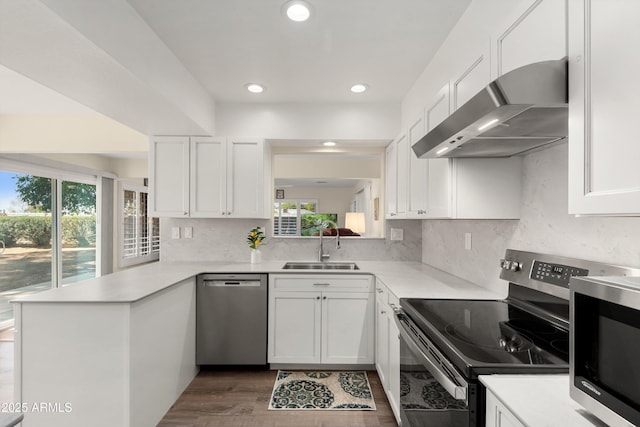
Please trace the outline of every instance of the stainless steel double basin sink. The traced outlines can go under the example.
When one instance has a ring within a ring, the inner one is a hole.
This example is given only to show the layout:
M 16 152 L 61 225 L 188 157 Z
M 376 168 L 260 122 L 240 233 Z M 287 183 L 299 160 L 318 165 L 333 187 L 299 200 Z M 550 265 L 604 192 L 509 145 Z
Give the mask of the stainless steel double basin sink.
M 285 269 L 308 270 L 360 270 L 356 263 L 346 262 L 288 262 L 281 268 Z

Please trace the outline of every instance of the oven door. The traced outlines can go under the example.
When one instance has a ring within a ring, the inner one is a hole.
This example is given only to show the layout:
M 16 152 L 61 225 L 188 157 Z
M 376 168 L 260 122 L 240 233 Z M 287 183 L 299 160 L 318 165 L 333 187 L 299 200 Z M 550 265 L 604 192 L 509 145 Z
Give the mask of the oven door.
M 401 359 L 400 370 L 400 407 L 402 427 L 415 427 L 419 426 L 442 427 L 458 426 L 471 427 L 479 426 L 481 418 L 477 410 L 478 404 L 477 384 L 463 377 L 417 326 L 401 309 L 395 313 L 395 320 L 400 332 Z

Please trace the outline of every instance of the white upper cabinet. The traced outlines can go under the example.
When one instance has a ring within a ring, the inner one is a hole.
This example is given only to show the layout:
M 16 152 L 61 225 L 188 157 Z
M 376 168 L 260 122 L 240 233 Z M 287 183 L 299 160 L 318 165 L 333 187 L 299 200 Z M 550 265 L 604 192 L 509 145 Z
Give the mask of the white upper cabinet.
M 494 43 L 496 63 L 495 69 L 497 77 L 522 66 L 539 61 L 560 59 L 567 56 L 567 7 L 566 0 L 531 0 L 524 3 L 514 14 L 505 27 L 494 36 Z
M 640 45 L 640 27 L 637 20 L 640 15 L 640 3 L 636 0 L 569 0 L 569 213 L 575 214 L 640 215 L 640 174 L 638 170 L 640 147 L 634 140 L 637 130 L 638 113 L 640 109 L 640 89 L 637 84 L 637 71 L 640 67 L 640 52 L 636 47 Z
M 427 209 L 427 216 L 430 218 L 446 218 L 451 216 L 451 192 L 450 165 L 451 161 L 448 159 L 422 159 L 418 161 L 427 163 L 427 192 L 428 196 Z M 426 132 L 430 131 L 448 117 L 450 110 L 450 97 L 449 84 L 445 84 L 438 92 L 427 105 L 425 109 L 425 118 Z
M 226 170 L 227 146 L 225 138 L 199 137 L 193 137 L 190 143 L 191 156 L 190 171 L 190 217 L 219 217 L 226 213 L 226 203 L 227 181 Z
M 490 44 L 488 42 L 483 48 L 468 55 L 462 66 L 458 71 L 454 73 L 450 81 L 451 88 L 452 108 L 451 112 L 455 111 L 487 85 L 491 80 Z
M 189 137 L 175 136 L 155 137 L 151 140 L 150 147 L 149 169 L 150 175 L 150 197 L 152 216 L 185 217 L 189 215 L 189 158 L 190 152 Z
M 409 192 L 408 190 L 409 184 L 409 141 L 407 135 L 403 134 L 394 142 L 396 146 L 397 176 L 397 189 L 396 214 L 401 217 L 406 217 Z
M 270 213 L 268 204 L 270 192 L 269 180 L 267 176 L 270 172 L 270 157 L 267 146 L 262 139 L 246 139 L 199 137 L 153 137 L 151 143 L 150 176 L 152 208 L 153 215 L 168 217 L 224 218 L 267 218 Z
M 245 138 L 246 139 L 229 138 L 227 145 L 227 215 L 236 218 L 268 218 L 271 213 L 267 206 L 271 201 L 271 190 L 265 167 L 270 161 L 270 155 L 266 151 L 264 140 Z
M 386 211 L 386 218 L 392 218 L 397 216 L 397 180 L 398 176 L 397 159 L 397 147 L 394 141 L 388 145 L 385 151 L 385 189 Z
M 423 159 L 419 159 L 413 151 L 411 147 L 421 138 L 426 134 L 425 125 L 425 119 L 423 113 L 408 126 L 408 148 L 407 152 L 408 158 L 408 183 L 407 216 L 411 218 L 422 218 L 427 214 L 428 208 L 428 161 Z

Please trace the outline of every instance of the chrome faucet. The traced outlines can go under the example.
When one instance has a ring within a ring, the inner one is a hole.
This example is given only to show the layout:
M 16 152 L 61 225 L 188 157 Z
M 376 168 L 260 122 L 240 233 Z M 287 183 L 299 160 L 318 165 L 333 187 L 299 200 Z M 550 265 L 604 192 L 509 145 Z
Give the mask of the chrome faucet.
M 324 253 L 323 238 L 323 232 L 326 227 L 325 225 L 333 225 L 336 231 L 336 237 L 335 235 L 336 243 L 336 249 L 340 249 L 340 238 L 338 226 L 336 223 L 330 220 L 323 220 L 320 222 L 319 239 L 320 237 L 319 256 L 319 262 L 325 262 L 330 258 L 330 254 L 328 252 Z

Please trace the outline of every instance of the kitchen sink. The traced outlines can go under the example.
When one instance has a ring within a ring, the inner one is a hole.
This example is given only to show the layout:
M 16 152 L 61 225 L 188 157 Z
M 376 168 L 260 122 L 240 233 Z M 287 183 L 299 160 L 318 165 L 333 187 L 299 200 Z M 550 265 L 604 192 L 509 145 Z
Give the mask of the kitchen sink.
M 347 262 L 288 262 L 281 268 L 286 269 L 292 269 L 315 270 L 359 270 L 358 264 Z

